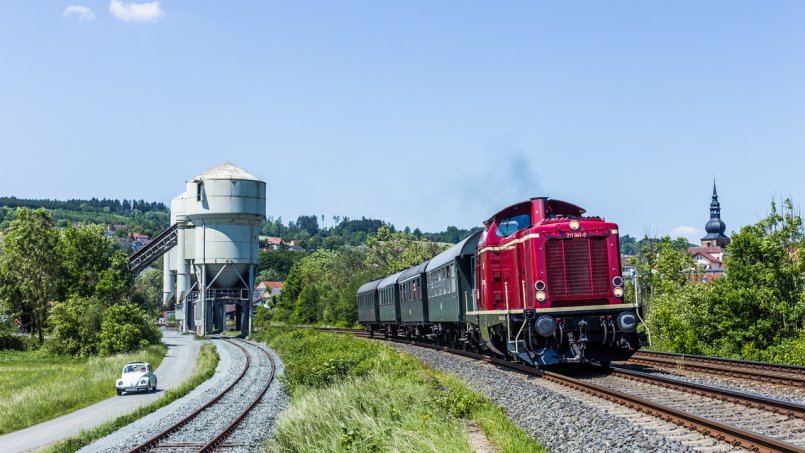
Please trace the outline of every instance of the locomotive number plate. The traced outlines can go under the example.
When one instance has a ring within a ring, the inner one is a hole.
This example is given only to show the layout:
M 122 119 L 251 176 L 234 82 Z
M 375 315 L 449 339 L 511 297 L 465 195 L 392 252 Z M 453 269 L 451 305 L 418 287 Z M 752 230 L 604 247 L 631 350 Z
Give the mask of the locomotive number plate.
M 573 232 L 571 233 L 566 233 L 565 237 L 570 239 L 577 238 L 583 238 L 587 237 L 587 233 L 585 232 Z

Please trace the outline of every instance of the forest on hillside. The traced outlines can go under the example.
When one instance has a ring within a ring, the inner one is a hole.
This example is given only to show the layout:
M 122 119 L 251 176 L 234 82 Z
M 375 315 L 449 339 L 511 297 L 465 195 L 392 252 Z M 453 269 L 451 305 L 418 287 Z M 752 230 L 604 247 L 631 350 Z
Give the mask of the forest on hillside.
M 97 224 L 102 225 L 125 224 L 130 232 L 146 234 L 153 237 L 169 226 L 170 216 L 168 208 L 164 203 L 139 200 L 97 198 L 61 200 L 41 199 L 23 199 L 15 197 L 0 197 L 0 231 L 7 230 L 14 219 L 18 208 L 38 209 L 43 208 L 49 211 L 56 225 L 62 228 L 72 224 Z M 282 218 L 269 217 L 261 226 L 260 235 L 278 237 L 286 241 L 296 240 L 308 251 L 323 249 L 331 250 L 343 247 L 364 245 L 369 235 L 375 234 L 383 226 L 387 226 L 393 233 L 399 229 L 381 220 L 363 217 L 356 219 L 337 215 L 332 217 L 332 226 L 324 227 L 325 216 L 301 215 L 295 220 L 283 222 Z M 481 228 L 464 229 L 449 225 L 444 231 L 432 233 L 423 232 L 417 228 L 405 227 L 399 231 L 411 234 L 413 238 L 441 243 L 455 243 Z

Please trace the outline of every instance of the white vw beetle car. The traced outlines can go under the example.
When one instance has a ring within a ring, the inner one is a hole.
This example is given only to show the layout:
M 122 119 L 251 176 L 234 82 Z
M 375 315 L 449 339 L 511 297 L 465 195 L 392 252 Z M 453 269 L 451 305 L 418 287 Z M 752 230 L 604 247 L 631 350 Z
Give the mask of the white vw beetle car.
M 123 368 L 121 378 L 117 380 L 116 385 L 117 394 L 121 395 L 125 392 L 145 391 L 149 392 L 157 390 L 157 377 L 153 372 L 150 363 L 144 362 L 132 362 L 126 364 Z

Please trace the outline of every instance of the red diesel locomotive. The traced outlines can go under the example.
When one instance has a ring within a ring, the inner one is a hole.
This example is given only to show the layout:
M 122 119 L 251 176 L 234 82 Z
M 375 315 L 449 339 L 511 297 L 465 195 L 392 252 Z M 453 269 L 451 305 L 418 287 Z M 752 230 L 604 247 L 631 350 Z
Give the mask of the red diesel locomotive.
M 585 210 L 570 203 L 544 198 L 536 198 L 503 209 L 487 221 L 478 244 L 476 299 L 474 310 L 467 313 L 467 321 L 475 326 L 485 345 L 498 354 L 515 356 L 523 362 L 540 365 L 574 362 L 626 360 L 635 352 L 640 343 L 636 330 L 639 306 L 624 303 L 624 282 L 621 275 L 618 226 L 597 217 L 583 217 Z
M 624 282 L 621 274 L 618 226 L 597 217 L 584 217 L 584 209 L 566 202 L 544 198 L 534 198 L 501 210 L 484 223 L 484 229 L 430 260 L 400 273 L 363 285 L 358 291 L 359 321 L 372 332 L 383 330 L 386 335 L 426 337 L 443 344 L 486 350 L 533 365 L 598 362 L 605 365 L 614 360 L 627 360 L 639 347 L 641 342 L 637 330 L 640 306 L 624 303 Z

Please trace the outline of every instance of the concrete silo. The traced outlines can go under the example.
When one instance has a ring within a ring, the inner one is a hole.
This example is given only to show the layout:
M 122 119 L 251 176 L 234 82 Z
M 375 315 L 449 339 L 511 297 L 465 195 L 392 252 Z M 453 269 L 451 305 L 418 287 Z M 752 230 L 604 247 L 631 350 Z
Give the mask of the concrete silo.
M 236 325 L 246 334 L 251 328 L 251 302 L 257 265 L 259 229 L 266 212 L 266 183 L 231 163 L 224 162 L 186 182 L 186 192 L 173 199 L 171 205 L 171 219 L 175 226 L 176 244 L 165 256 L 164 295 L 167 301 L 175 294 L 177 303 L 177 319 L 184 330 L 193 330 L 200 336 L 225 329 L 226 304 L 234 304 L 236 308 Z

